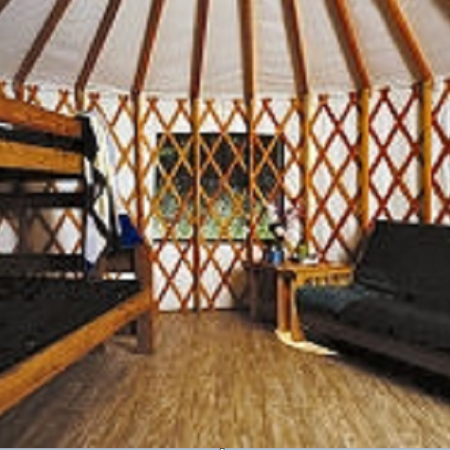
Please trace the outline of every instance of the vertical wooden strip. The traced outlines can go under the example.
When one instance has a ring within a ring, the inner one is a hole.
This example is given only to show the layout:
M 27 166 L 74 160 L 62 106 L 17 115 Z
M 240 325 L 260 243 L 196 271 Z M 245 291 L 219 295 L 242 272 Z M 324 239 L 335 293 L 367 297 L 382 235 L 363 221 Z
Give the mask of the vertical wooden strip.
M 84 111 L 85 107 L 85 94 L 84 90 L 79 88 L 76 85 L 74 93 L 75 99 L 75 106 L 77 111 L 80 112 Z
M 302 99 L 302 113 L 301 117 L 302 137 L 302 152 L 301 161 L 304 179 L 303 180 L 304 202 L 305 213 L 304 226 L 304 240 L 308 248 L 312 240 L 311 237 L 312 232 L 310 219 L 312 215 L 311 206 L 311 175 L 310 171 L 311 165 L 311 157 L 310 142 L 311 126 L 310 115 L 311 99 L 309 94 L 305 94 Z
M 256 132 L 255 115 L 256 70 L 255 49 L 254 0 L 237 0 L 239 9 L 240 17 L 242 59 L 244 91 L 244 95 L 246 110 L 246 122 L 248 141 L 248 163 L 249 185 L 249 235 L 247 241 L 247 259 L 252 262 L 254 258 L 253 251 L 253 245 L 255 241 L 256 226 L 255 203 L 255 189 L 256 177 L 254 160 L 255 156 L 255 136 Z
M 257 175 L 255 171 L 256 131 L 255 113 L 256 107 L 256 101 L 253 99 L 246 103 L 246 107 L 248 144 L 248 163 L 249 185 L 249 193 L 248 191 L 249 199 L 249 233 L 247 241 L 247 259 L 252 263 L 254 259 L 254 244 L 256 240 L 256 223 L 257 221 L 255 205 L 255 191 Z
M 133 114 L 134 130 L 135 138 L 134 136 L 135 156 L 135 181 L 136 185 L 137 211 L 137 227 L 141 235 L 144 236 L 145 232 L 144 225 L 144 198 L 143 196 L 144 188 L 142 156 L 143 146 L 142 147 L 143 137 L 142 139 L 144 125 L 141 120 L 142 100 L 140 94 L 133 94 Z
M 194 308 L 197 312 L 201 312 L 201 294 L 200 296 L 201 283 L 200 278 L 202 274 L 200 273 L 201 263 L 200 247 L 201 243 L 200 229 L 201 215 L 201 204 L 200 200 L 201 186 L 200 174 L 201 156 L 200 113 L 200 100 L 196 98 L 192 100 L 191 114 L 193 138 L 194 166 L 193 171 L 194 175 L 193 182 L 194 195 L 193 222 L 193 286 Z
M 370 116 L 370 89 L 362 89 L 359 100 L 360 104 L 359 129 L 360 137 L 360 157 L 359 185 L 360 199 L 360 220 L 362 229 L 365 230 L 368 228 L 370 220 L 369 203 L 370 182 L 369 173 L 369 138 Z
M 426 223 L 432 223 L 432 157 L 432 83 L 423 83 L 422 88 L 421 117 L 422 139 L 422 158 L 423 162 L 422 169 L 422 184 L 423 190 L 421 219 Z
M 85 261 L 86 259 L 86 245 L 83 245 L 86 241 L 88 210 L 88 208 L 83 208 L 81 212 L 81 228 L 80 233 L 81 243 L 81 252 Z M 85 108 L 85 91 L 75 86 L 74 92 L 75 102 L 75 107 L 78 112 L 84 112 Z M 88 188 L 85 176 L 83 179 L 79 181 L 79 186 L 83 192 L 87 192 Z

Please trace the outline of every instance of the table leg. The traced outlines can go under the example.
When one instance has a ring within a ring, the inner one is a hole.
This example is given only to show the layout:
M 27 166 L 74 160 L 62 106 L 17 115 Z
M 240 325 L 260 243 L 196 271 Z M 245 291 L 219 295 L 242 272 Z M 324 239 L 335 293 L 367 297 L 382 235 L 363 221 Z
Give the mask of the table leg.
M 290 325 L 291 337 L 292 341 L 297 342 L 305 341 L 306 339 L 302 326 L 298 310 L 296 304 L 296 294 L 295 283 L 292 283 L 291 286 L 289 299 L 290 303 Z
M 290 280 L 285 277 L 281 274 L 278 274 L 277 279 L 277 330 L 281 332 L 286 332 L 290 330 Z
M 250 269 L 248 272 L 249 294 L 249 299 L 250 319 L 256 321 L 257 319 L 257 303 L 256 294 L 257 296 L 256 288 L 255 271 Z

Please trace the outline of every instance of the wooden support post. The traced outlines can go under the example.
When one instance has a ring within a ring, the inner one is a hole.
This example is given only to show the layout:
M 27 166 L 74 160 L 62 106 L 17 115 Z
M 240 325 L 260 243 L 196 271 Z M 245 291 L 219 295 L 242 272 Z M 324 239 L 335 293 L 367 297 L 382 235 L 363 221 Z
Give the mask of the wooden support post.
M 84 113 L 86 106 L 86 98 L 84 89 L 79 86 L 75 86 L 74 93 L 75 101 L 75 105 L 77 113 Z M 81 242 L 86 242 L 86 236 L 88 213 L 88 208 L 83 208 L 81 215 L 82 224 L 81 237 Z M 85 176 L 83 179 L 79 181 L 79 186 L 83 192 L 87 192 L 88 188 Z M 86 246 L 82 245 L 81 251 L 85 260 L 86 260 Z
M 153 350 L 155 345 L 156 323 L 158 311 L 158 303 L 153 301 L 152 276 L 151 269 L 150 256 L 151 248 L 144 243 L 137 247 L 134 251 L 134 265 L 137 276 L 144 288 L 141 294 L 148 303 L 149 306 L 147 310 L 136 319 L 136 324 L 138 351 L 141 353 L 149 353 Z
M 255 2 L 252 0 L 239 0 L 238 4 L 239 8 L 241 36 L 243 79 L 244 95 L 247 115 L 248 154 L 249 194 L 249 225 L 250 229 L 247 241 L 247 259 L 252 263 L 254 258 L 253 251 L 253 245 L 255 238 L 256 227 L 255 204 L 254 194 L 256 181 L 254 160 L 255 150 L 255 141 L 256 129 L 255 117 L 256 69 L 255 28 Z
M 83 112 L 85 108 L 85 94 L 84 89 L 80 88 L 76 86 L 74 94 L 75 98 L 75 106 L 77 111 L 79 112 Z
M 301 119 L 302 133 L 302 153 L 301 160 L 303 171 L 303 175 L 304 205 L 305 209 L 304 230 L 304 239 L 307 246 L 311 243 L 311 228 L 310 224 L 311 210 L 311 180 L 310 171 L 311 163 L 310 140 L 310 96 L 306 93 L 301 100 L 302 102 L 302 115 Z
M 422 153 L 422 199 L 421 218 L 423 222 L 428 223 L 432 222 L 432 145 L 432 83 L 428 82 L 422 83 L 421 110 L 421 135 Z
M 137 205 L 136 209 L 137 215 L 137 227 L 140 234 L 144 236 L 145 232 L 144 217 L 144 200 L 143 193 L 144 186 L 142 156 L 142 144 L 143 126 L 141 123 L 141 95 L 136 92 L 133 96 L 134 128 L 135 134 L 134 145 L 135 143 L 135 177 L 136 189 Z
M 359 140 L 360 144 L 359 153 L 360 166 L 359 175 L 359 181 L 360 215 L 360 223 L 363 230 L 364 231 L 368 228 L 370 220 L 369 201 L 370 185 L 369 164 L 369 143 L 370 121 L 370 89 L 363 89 L 360 94 L 359 103 L 360 114 L 359 117 L 359 131 L 360 135 Z
M 201 286 L 200 275 L 201 277 L 200 268 L 201 264 L 200 251 L 201 238 L 200 234 L 201 212 L 201 204 L 200 200 L 201 186 L 200 174 L 201 162 L 201 146 L 200 123 L 200 102 L 199 98 L 194 98 L 191 104 L 191 114 L 193 137 L 194 166 L 193 170 L 194 176 L 193 182 L 194 196 L 194 209 L 193 213 L 195 218 L 193 226 L 193 284 L 194 308 L 197 312 L 201 312 L 201 299 L 200 290 Z
M 140 235 L 144 238 L 144 243 L 136 254 L 137 259 L 135 264 L 139 279 L 146 287 L 147 294 L 151 305 L 150 310 L 143 314 L 137 321 L 138 346 L 140 351 L 145 352 L 151 351 L 153 348 L 154 323 L 157 306 L 156 302 L 153 302 L 152 249 L 147 243 L 145 236 L 146 232 L 144 200 L 145 183 L 144 176 L 144 169 L 142 161 L 144 125 L 142 122 L 142 99 L 141 94 L 137 93 L 133 95 L 133 102 L 135 141 L 135 174 L 137 205 L 137 228 Z
M 256 184 L 255 165 L 255 153 L 256 149 L 255 142 L 256 133 L 255 112 L 255 100 L 252 99 L 246 102 L 247 110 L 247 124 L 248 146 L 248 162 L 249 184 L 249 193 L 248 191 L 249 199 L 249 235 L 247 241 L 247 259 L 253 264 L 254 258 L 253 245 L 255 241 L 256 229 L 256 222 L 257 220 L 255 208 L 255 188 Z

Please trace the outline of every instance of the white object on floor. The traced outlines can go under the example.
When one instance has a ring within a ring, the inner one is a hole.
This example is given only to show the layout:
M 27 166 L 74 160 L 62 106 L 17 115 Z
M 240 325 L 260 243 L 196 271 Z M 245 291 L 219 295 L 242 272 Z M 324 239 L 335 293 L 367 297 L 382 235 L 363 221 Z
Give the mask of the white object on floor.
M 309 341 L 293 341 L 290 332 L 283 332 L 276 329 L 275 333 L 278 339 L 283 343 L 291 347 L 298 349 L 307 353 L 315 354 L 321 356 L 334 356 L 338 354 L 337 352 L 326 347 Z

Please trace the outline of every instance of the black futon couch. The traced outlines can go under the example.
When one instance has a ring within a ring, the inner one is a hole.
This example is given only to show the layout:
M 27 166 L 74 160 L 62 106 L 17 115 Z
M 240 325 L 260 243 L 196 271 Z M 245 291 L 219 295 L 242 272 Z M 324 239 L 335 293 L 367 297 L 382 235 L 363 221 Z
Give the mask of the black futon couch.
M 296 301 L 302 323 L 306 330 L 370 349 L 446 375 L 450 374 L 450 290 L 450 226 L 377 222 L 373 230 L 365 241 L 355 268 L 353 282 L 347 286 L 304 286 L 297 291 Z

